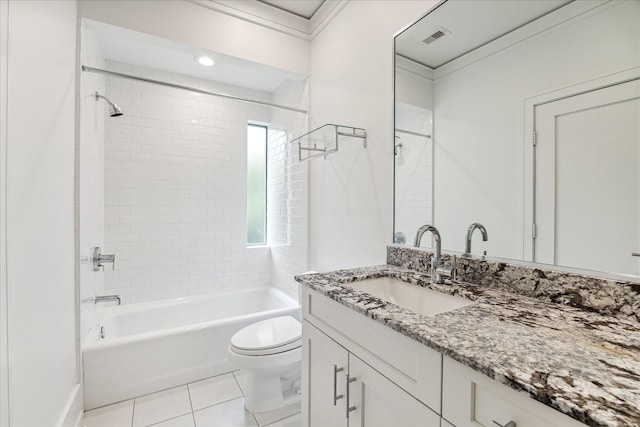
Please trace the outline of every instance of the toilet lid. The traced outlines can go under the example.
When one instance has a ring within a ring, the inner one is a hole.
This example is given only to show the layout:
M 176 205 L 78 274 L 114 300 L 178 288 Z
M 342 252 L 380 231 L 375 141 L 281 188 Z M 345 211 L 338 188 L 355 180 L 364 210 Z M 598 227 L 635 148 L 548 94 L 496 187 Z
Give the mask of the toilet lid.
M 234 334 L 231 340 L 231 346 L 241 354 L 253 353 L 270 354 L 277 352 L 285 351 L 300 346 L 301 334 L 301 326 L 300 322 L 290 316 L 283 316 L 268 319 L 258 322 L 246 327 Z

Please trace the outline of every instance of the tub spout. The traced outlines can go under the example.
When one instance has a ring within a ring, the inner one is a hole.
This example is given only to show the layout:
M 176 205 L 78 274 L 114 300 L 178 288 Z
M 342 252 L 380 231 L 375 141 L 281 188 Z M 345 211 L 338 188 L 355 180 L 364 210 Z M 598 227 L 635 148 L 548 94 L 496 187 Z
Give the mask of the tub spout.
M 117 301 L 119 306 L 120 304 L 121 306 L 121 297 L 118 295 L 108 295 L 104 296 L 96 296 L 95 299 L 95 304 L 99 303 L 100 302 Z

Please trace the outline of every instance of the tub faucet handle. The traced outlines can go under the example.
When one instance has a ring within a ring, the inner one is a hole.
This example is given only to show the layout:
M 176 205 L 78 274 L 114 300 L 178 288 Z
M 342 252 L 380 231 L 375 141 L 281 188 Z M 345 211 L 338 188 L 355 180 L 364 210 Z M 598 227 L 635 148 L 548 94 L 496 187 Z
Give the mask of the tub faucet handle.
M 92 247 L 89 262 L 92 271 L 99 271 L 101 267 L 104 271 L 104 263 L 111 263 L 112 267 L 112 270 L 115 270 L 115 254 L 102 254 L 100 247 Z

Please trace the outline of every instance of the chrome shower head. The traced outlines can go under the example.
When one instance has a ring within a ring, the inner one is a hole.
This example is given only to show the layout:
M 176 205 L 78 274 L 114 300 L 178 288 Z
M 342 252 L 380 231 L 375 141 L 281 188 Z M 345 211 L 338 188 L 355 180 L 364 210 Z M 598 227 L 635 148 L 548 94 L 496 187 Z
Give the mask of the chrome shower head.
M 103 98 L 109 105 L 109 115 L 112 117 L 118 117 L 123 115 L 123 113 L 119 107 L 104 96 L 99 94 L 98 92 L 95 92 L 95 98 L 97 102 L 100 98 Z

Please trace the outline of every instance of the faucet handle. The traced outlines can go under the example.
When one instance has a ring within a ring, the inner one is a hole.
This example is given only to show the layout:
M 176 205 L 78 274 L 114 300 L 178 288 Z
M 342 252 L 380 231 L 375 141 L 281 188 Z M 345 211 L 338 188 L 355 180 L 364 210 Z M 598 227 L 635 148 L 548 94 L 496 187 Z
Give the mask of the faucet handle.
M 115 270 L 115 254 L 101 254 L 98 259 L 99 263 L 99 266 L 103 268 L 104 271 L 104 263 L 111 263 L 112 267 L 112 270 Z
M 92 247 L 89 258 L 89 263 L 91 270 L 95 272 L 100 271 L 101 267 L 104 271 L 104 263 L 112 263 L 112 269 L 115 270 L 115 254 L 102 254 L 100 247 Z
M 454 254 L 453 257 L 452 263 L 448 265 L 444 264 L 436 267 L 435 272 L 439 277 L 443 278 L 447 278 L 451 280 L 456 280 L 457 276 L 456 261 L 456 257 Z
M 457 265 L 457 259 L 456 255 L 453 255 L 452 258 L 451 268 L 451 272 L 450 279 L 452 280 L 456 280 L 457 276 L 457 268 L 456 263 Z

